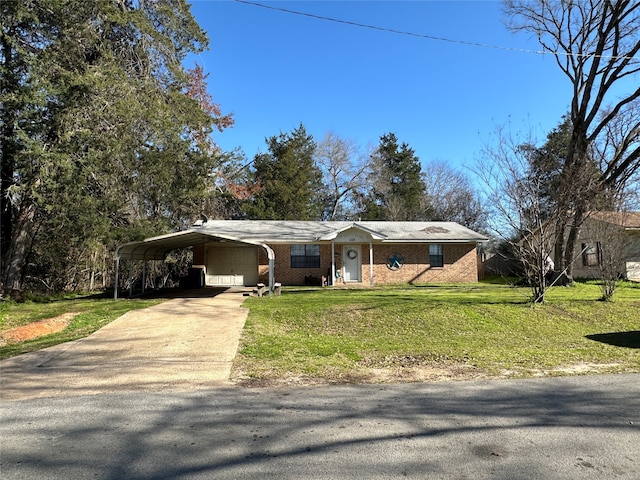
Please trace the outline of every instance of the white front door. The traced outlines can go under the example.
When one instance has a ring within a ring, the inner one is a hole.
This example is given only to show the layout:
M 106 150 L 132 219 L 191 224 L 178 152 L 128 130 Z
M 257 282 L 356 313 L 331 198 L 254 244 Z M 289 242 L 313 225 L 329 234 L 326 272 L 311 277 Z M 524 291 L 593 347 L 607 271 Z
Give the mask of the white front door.
M 361 252 L 360 245 L 343 245 L 343 259 L 344 281 L 347 282 L 361 282 Z

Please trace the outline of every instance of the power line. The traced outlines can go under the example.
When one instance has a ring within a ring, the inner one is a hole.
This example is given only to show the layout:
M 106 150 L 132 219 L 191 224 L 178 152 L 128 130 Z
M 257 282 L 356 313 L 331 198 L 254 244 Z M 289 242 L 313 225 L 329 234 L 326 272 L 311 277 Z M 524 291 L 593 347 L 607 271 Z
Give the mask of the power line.
M 555 51 L 538 50 L 510 47 L 453 39 L 399 30 L 356 22 L 318 15 L 264 4 L 247 0 L 234 0 L 235 2 L 248 5 L 310 18 L 374 30 L 419 38 L 468 46 L 539 55 L 553 55 L 583 57 L 597 57 L 605 59 L 618 60 L 622 59 L 627 60 L 633 58 L 626 56 L 608 56 Z
M 425 39 L 484 48 L 488 48 L 529 53 L 544 54 L 549 52 L 526 49 L 522 49 L 511 47 L 506 47 L 467 41 L 457 40 L 441 37 L 399 30 L 383 27 L 344 20 L 303 12 L 263 4 L 246 0 L 234 0 L 235 2 L 277 11 L 316 19 L 326 21 L 385 32 Z

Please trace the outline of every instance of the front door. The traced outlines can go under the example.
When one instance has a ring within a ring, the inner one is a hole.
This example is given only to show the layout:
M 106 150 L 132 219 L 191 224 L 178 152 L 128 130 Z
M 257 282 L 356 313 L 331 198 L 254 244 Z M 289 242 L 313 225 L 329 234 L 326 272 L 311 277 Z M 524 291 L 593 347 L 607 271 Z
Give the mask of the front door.
M 361 261 L 361 252 L 360 245 L 343 245 L 343 258 L 344 280 L 346 282 L 361 282 L 361 277 L 362 264 Z

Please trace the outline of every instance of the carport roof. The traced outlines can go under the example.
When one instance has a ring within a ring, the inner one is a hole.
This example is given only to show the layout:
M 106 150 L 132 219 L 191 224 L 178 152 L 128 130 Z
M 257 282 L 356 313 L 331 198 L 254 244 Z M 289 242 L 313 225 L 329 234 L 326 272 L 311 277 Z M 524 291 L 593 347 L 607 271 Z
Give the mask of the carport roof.
M 141 241 L 124 244 L 119 247 L 116 251 L 116 258 L 121 258 L 129 260 L 163 260 L 168 253 L 173 250 L 211 242 L 227 242 L 227 245 L 239 244 L 247 244 L 263 246 L 260 242 L 256 242 L 249 240 L 244 241 L 233 237 L 206 231 L 199 229 L 190 229 L 187 230 L 146 239 Z
M 332 240 L 339 233 L 352 228 L 367 232 L 375 242 L 390 243 L 472 243 L 488 240 L 484 236 L 454 222 L 346 222 L 238 220 L 209 220 L 188 230 L 146 239 L 142 241 L 128 243 L 119 247 L 116 252 L 116 258 L 139 260 L 162 260 L 172 250 L 212 242 L 225 242 L 240 245 L 246 244 L 260 246 L 270 251 L 268 244 L 283 243 L 309 243 Z

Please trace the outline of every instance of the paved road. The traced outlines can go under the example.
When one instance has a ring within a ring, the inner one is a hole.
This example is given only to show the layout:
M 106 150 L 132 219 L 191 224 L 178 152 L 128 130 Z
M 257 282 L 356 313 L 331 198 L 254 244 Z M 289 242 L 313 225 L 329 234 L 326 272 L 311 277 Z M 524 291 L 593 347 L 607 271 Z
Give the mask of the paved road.
M 272 389 L 220 388 L 187 392 L 120 393 L 0 402 L 1 439 L 0 475 L 4 480 L 36 479 L 404 479 L 640 479 L 640 374 L 520 380 Z

